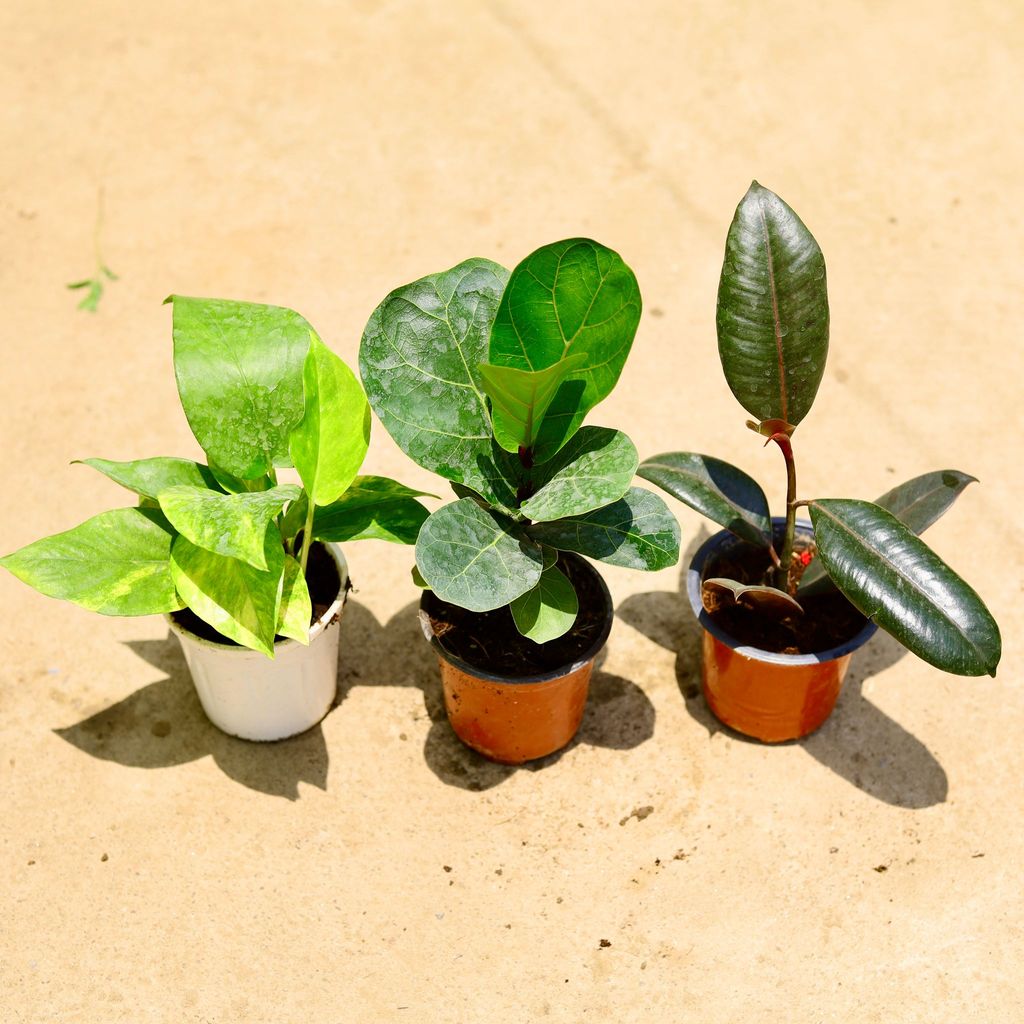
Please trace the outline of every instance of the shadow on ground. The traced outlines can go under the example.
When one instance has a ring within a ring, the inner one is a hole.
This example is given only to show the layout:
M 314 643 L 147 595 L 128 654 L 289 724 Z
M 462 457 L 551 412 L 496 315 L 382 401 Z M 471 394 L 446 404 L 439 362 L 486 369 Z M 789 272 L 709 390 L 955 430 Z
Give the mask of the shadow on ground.
M 796 742 L 817 760 L 867 794 L 895 806 L 914 809 L 941 804 L 947 799 L 948 781 L 945 771 L 925 745 L 862 695 L 865 681 L 893 665 L 908 652 L 895 640 L 881 630 L 853 657 L 835 712 L 817 732 Z M 679 593 L 653 592 L 633 596 L 622 603 L 616 612 L 622 619 L 662 647 L 676 653 L 676 679 L 690 715 L 711 733 L 722 732 L 744 742 L 757 742 L 723 725 L 712 715 L 700 691 L 701 630 L 693 616 L 685 592 L 687 567 L 697 549 L 710 535 L 703 527 L 682 558 Z
M 253 743 L 228 736 L 209 723 L 199 703 L 179 643 L 170 632 L 164 640 L 134 641 L 127 644 L 135 653 L 165 674 L 166 678 L 147 685 L 117 703 L 69 727 L 55 730 L 60 737 L 91 756 L 131 767 L 154 769 L 184 764 L 210 755 L 227 776 L 255 791 L 296 800 L 299 782 L 327 789 L 329 754 L 321 725 L 297 737 L 273 743 Z M 654 736 L 655 709 L 644 693 L 630 680 L 595 669 L 584 720 L 574 741 L 564 750 L 519 768 L 494 764 L 463 745 L 452 732 L 445 715 L 436 658 L 422 636 L 418 620 L 418 603 L 410 603 L 383 626 L 366 607 L 351 598 L 343 615 L 338 693 L 332 714 L 344 713 L 342 706 L 355 686 L 403 686 L 420 690 L 431 723 L 424 747 L 425 762 L 443 783 L 478 792 L 500 784 L 516 772 L 541 770 L 581 743 L 615 749 L 632 749 Z

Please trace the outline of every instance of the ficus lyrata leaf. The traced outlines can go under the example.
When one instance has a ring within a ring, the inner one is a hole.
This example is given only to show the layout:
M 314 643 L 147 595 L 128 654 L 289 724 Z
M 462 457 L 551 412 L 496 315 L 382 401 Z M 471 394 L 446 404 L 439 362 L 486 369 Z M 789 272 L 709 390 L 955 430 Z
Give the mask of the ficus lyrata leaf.
M 577 618 L 579 606 L 577 595 L 571 582 L 557 566 L 553 564 L 544 568 L 536 586 L 511 602 L 510 609 L 517 628 L 520 633 L 538 644 L 548 642 L 563 635 L 571 629 Z

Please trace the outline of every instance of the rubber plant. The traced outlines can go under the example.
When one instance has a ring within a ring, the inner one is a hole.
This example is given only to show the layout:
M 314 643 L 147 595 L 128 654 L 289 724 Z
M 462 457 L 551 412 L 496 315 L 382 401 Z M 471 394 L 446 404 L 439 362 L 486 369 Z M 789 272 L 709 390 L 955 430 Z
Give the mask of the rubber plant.
M 186 607 L 226 639 L 274 658 L 276 636 L 308 643 L 312 609 L 305 573 L 311 544 L 374 538 L 410 544 L 427 514 L 415 491 L 387 478 L 357 475 L 369 447 L 370 409 L 356 376 L 321 340 L 299 313 L 281 307 L 224 300 L 172 296 L 175 375 L 182 407 L 208 463 L 164 456 L 120 463 L 94 457 L 82 461 L 139 496 L 138 506 L 105 511 L 72 529 L 35 542 L 1 559 L 0 564 L 42 593 L 103 614 L 132 616 L 176 612 Z M 294 466 L 302 484 L 278 482 L 277 469 Z
M 793 434 L 811 408 L 825 369 L 829 343 L 829 312 L 824 258 L 816 240 L 794 211 L 774 193 L 754 182 L 739 204 L 728 233 L 717 301 L 717 334 L 721 364 L 730 390 L 753 419 L 746 424 L 781 451 L 787 478 L 787 499 L 780 541 L 774 537 L 767 499 L 758 483 L 736 467 L 706 455 L 680 451 L 657 455 L 641 463 L 639 474 L 742 539 L 767 551 L 771 565 L 763 581 L 748 586 L 722 577 L 704 583 L 768 616 L 800 616 L 807 597 L 835 587 L 865 616 L 922 659 L 944 671 L 962 675 L 995 674 L 1002 647 L 997 624 L 979 596 L 919 537 L 975 478 L 954 469 L 923 474 L 888 491 L 875 502 L 841 497 L 801 498 L 798 493 Z M 805 507 L 810 514 L 816 551 L 793 557 L 797 511 Z
M 486 259 L 471 259 L 391 292 L 372 314 L 361 341 L 360 368 L 371 405 L 395 441 L 415 462 L 449 480 L 458 498 L 429 515 L 415 544 L 418 581 L 443 600 L 478 613 L 509 606 L 520 633 L 538 644 L 553 640 L 571 629 L 578 612 L 577 595 L 556 563 L 560 552 L 574 552 L 615 565 L 655 571 L 678 561 L 679 525 L 660 497 L 632 483 L 639 461 L 634 444 L 621 430 L 583 424 L 584 418 L 616 385 L 642 313 L 636 278 L 618 254 L 591 240 L 575 238 L 553 243 L 536 250 L 511 272 Z

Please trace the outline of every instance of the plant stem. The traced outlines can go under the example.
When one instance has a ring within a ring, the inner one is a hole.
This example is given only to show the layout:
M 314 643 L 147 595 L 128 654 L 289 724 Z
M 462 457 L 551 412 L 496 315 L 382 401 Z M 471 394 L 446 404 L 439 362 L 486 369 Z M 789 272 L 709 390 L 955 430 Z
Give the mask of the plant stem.
M 312 536 L 313 528 L 313 521 L 315 510 L 315 505 L 310 497 L 308 500 L 308 507 L 306 520 L 303 531 L 303 540 L 300 559 L 300 566 L 303 577 L 305 576 Z
M 776 433 L 770 439 L 776 442 L 782 452 L 786 464 L 787 474 L 787 492 L 786 519 L 783 546 L 780 558 L 780 564 L 776 571 L 776 583 L 779 589 L 789 592 L 790 572 L 795 535 L 795 528 L 797 501 L 796 490 L 796 468 L 790 439 L 785 433 Z

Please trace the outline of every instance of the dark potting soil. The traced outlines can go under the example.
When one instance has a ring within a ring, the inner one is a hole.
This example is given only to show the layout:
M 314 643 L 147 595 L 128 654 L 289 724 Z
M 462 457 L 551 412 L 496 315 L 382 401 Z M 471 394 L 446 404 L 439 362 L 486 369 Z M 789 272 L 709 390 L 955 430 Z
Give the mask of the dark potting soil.
M 702 588 L 702 600 L 706 611 L 723 630 L 744 645 L 775 653 L 792 654 L 809 654 L 829 650 L 851 639 L 864 627 L 866 619 L 837 589 L 809 597 L 795 595 L 805 611 L 778 619 L 771 618 L 742 602 L 735 602 L 730 595 L 706 586 Z M 771 562 L 765 550 L 738 541 L 708 561 L 703 578 L 724 577 L 745 584 L 773 584 Z M 794 546 L 791 579 L 791 592 L 815 556 L 813 540 L 798 536 Z
M 545 674 L 565 668 L 579 660 L 590 650 L 604 629 L 609 611 L 604 592 L 588 565 L 580 558 L 561 556 L 557 565 L 572 582 L 579 600 L 579 612 L 574 626 L 563 636 L 542 644 L 537 644 L 519 634 L 508 606 L 484 613 L 470 611 L 443 601 L 430 591 L 425 591 L 422 606 L 429 618 L 436 638 L 444 650 L 479 670 L 495 675 L 525 677 Z
M 310 593 L 312 605 L 311 625 L 318 621 L 326 612 L 338 595 L 341 583 L 336 564 L 323 544 L 316 542 L 311 545 L 307 563 L 306 580 Z M 236 642 L 224 636 L 200 618 L 189 608 L 172 613 L 172 617 L 181 627 L 206 640 L 230 646 L 239 646 Z M 286 638 L 277 636 L 274 641 L 280 641 Z

